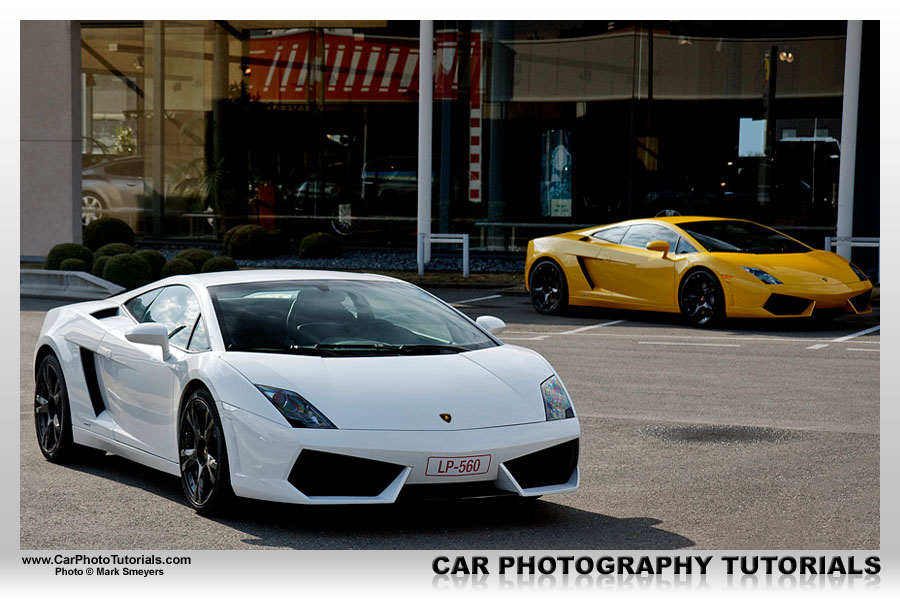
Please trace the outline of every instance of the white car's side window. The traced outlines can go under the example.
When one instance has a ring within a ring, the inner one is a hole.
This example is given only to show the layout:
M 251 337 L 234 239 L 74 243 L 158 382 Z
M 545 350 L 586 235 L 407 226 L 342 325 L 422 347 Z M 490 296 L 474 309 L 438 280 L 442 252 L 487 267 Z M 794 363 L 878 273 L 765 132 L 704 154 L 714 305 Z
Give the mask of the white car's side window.
M 172 285 L 139 296 L 126 303 L 126 307 L 139 322 L 151 322 L 164 324 L 167 328 L 170 345 L 192 351 L 209 350 L 209 339 L 200 314 L 199 302 L 190 288 L 182 285 Z

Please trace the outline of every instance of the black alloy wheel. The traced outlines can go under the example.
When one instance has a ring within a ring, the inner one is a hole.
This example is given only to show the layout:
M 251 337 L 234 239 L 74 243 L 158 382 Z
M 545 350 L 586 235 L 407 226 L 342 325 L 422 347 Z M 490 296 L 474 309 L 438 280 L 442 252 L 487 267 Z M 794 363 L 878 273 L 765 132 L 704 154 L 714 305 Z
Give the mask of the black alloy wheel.
M 224 507 L 233 494 L 230 484 L 226 449 L 222 427 L 211 396 L 207 391 L 202 389 L 193 392 L 185 404 L 180 417 L 179 434 L 179 459 L 183 489 L 188 501 L 197 512 L 206 513 Z
M 42 455 L 51 462 L 58 462 L 71 458 L 73 447 L 67 391 L 65 381 L 59 361 L 53 354 L 44 357 L 39 366 L 36 378 L 34 404 L 36 433 Z
M 542 260 L 533 268 L 529 280 L 531 300 L 535 309 L 542 314 L 559 314 L 566 308 L 568 301 L 568 294 L 566 278 L 560 267 L 554 262 L 550 260 Z
M 682 282 L 679 296 L 681 312 L 691 325 L 699 327 L 709 327 L 721 321 L 724 316 L 724 296 L 721 287 L 716 278 L 711 272 L 704 270 L 696 270 L 688 274 Z

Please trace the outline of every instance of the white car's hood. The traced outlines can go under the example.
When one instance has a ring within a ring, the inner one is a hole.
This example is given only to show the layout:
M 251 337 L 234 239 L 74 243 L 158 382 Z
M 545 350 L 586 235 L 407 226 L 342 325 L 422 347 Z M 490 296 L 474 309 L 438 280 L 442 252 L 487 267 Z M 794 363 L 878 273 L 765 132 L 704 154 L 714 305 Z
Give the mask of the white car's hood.
M 539 384 L 553 373 L 548 363 L 538 354 L 512 345 L 456 354 L 320 358 L 312 356 L 233 352 L 223 353 L 222 358 L 254 383 L 294 391 L 309 401 L 340 429 L 397 430 L 455 430 L 501 426 L 537 422 L 546 420 Z M 441 413 L 449 413 L 452 418 L 449 424 L 440 417 Z

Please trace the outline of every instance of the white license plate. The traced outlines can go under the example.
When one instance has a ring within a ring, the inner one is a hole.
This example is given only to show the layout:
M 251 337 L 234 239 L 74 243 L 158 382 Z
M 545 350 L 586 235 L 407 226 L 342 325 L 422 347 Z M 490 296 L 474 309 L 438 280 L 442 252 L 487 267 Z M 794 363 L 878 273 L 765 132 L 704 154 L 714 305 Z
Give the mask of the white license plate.
M 492 457 L 489 453 L 485 455 L 446 457 L 429 457 L 427 462 L 426 471 L 426 476 L 464 476 L 479 475 L 487 473 L 490 467 Z

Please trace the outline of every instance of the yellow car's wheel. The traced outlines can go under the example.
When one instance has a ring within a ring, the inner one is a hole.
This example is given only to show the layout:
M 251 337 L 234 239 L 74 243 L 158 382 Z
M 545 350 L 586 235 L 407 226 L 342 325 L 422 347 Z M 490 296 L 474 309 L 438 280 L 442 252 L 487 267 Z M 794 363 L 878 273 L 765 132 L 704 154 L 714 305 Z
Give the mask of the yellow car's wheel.
M 688 273 L 682 281 L 679 294 L 680 308 L 683 315 L 691 325 L 701 327 L 713 326 L 725 317 L 724 295 L 722 289 L 714 274 L 704 269 L 698 269 Z
M 568 303 L 568 292 L 566 278 L 561 268 L 553 260 L 545 259 L 537 262 L 531 272 L 529 279 L 531 300 L 535 309 L 542 314 L 558 314 L 565 310 Z

